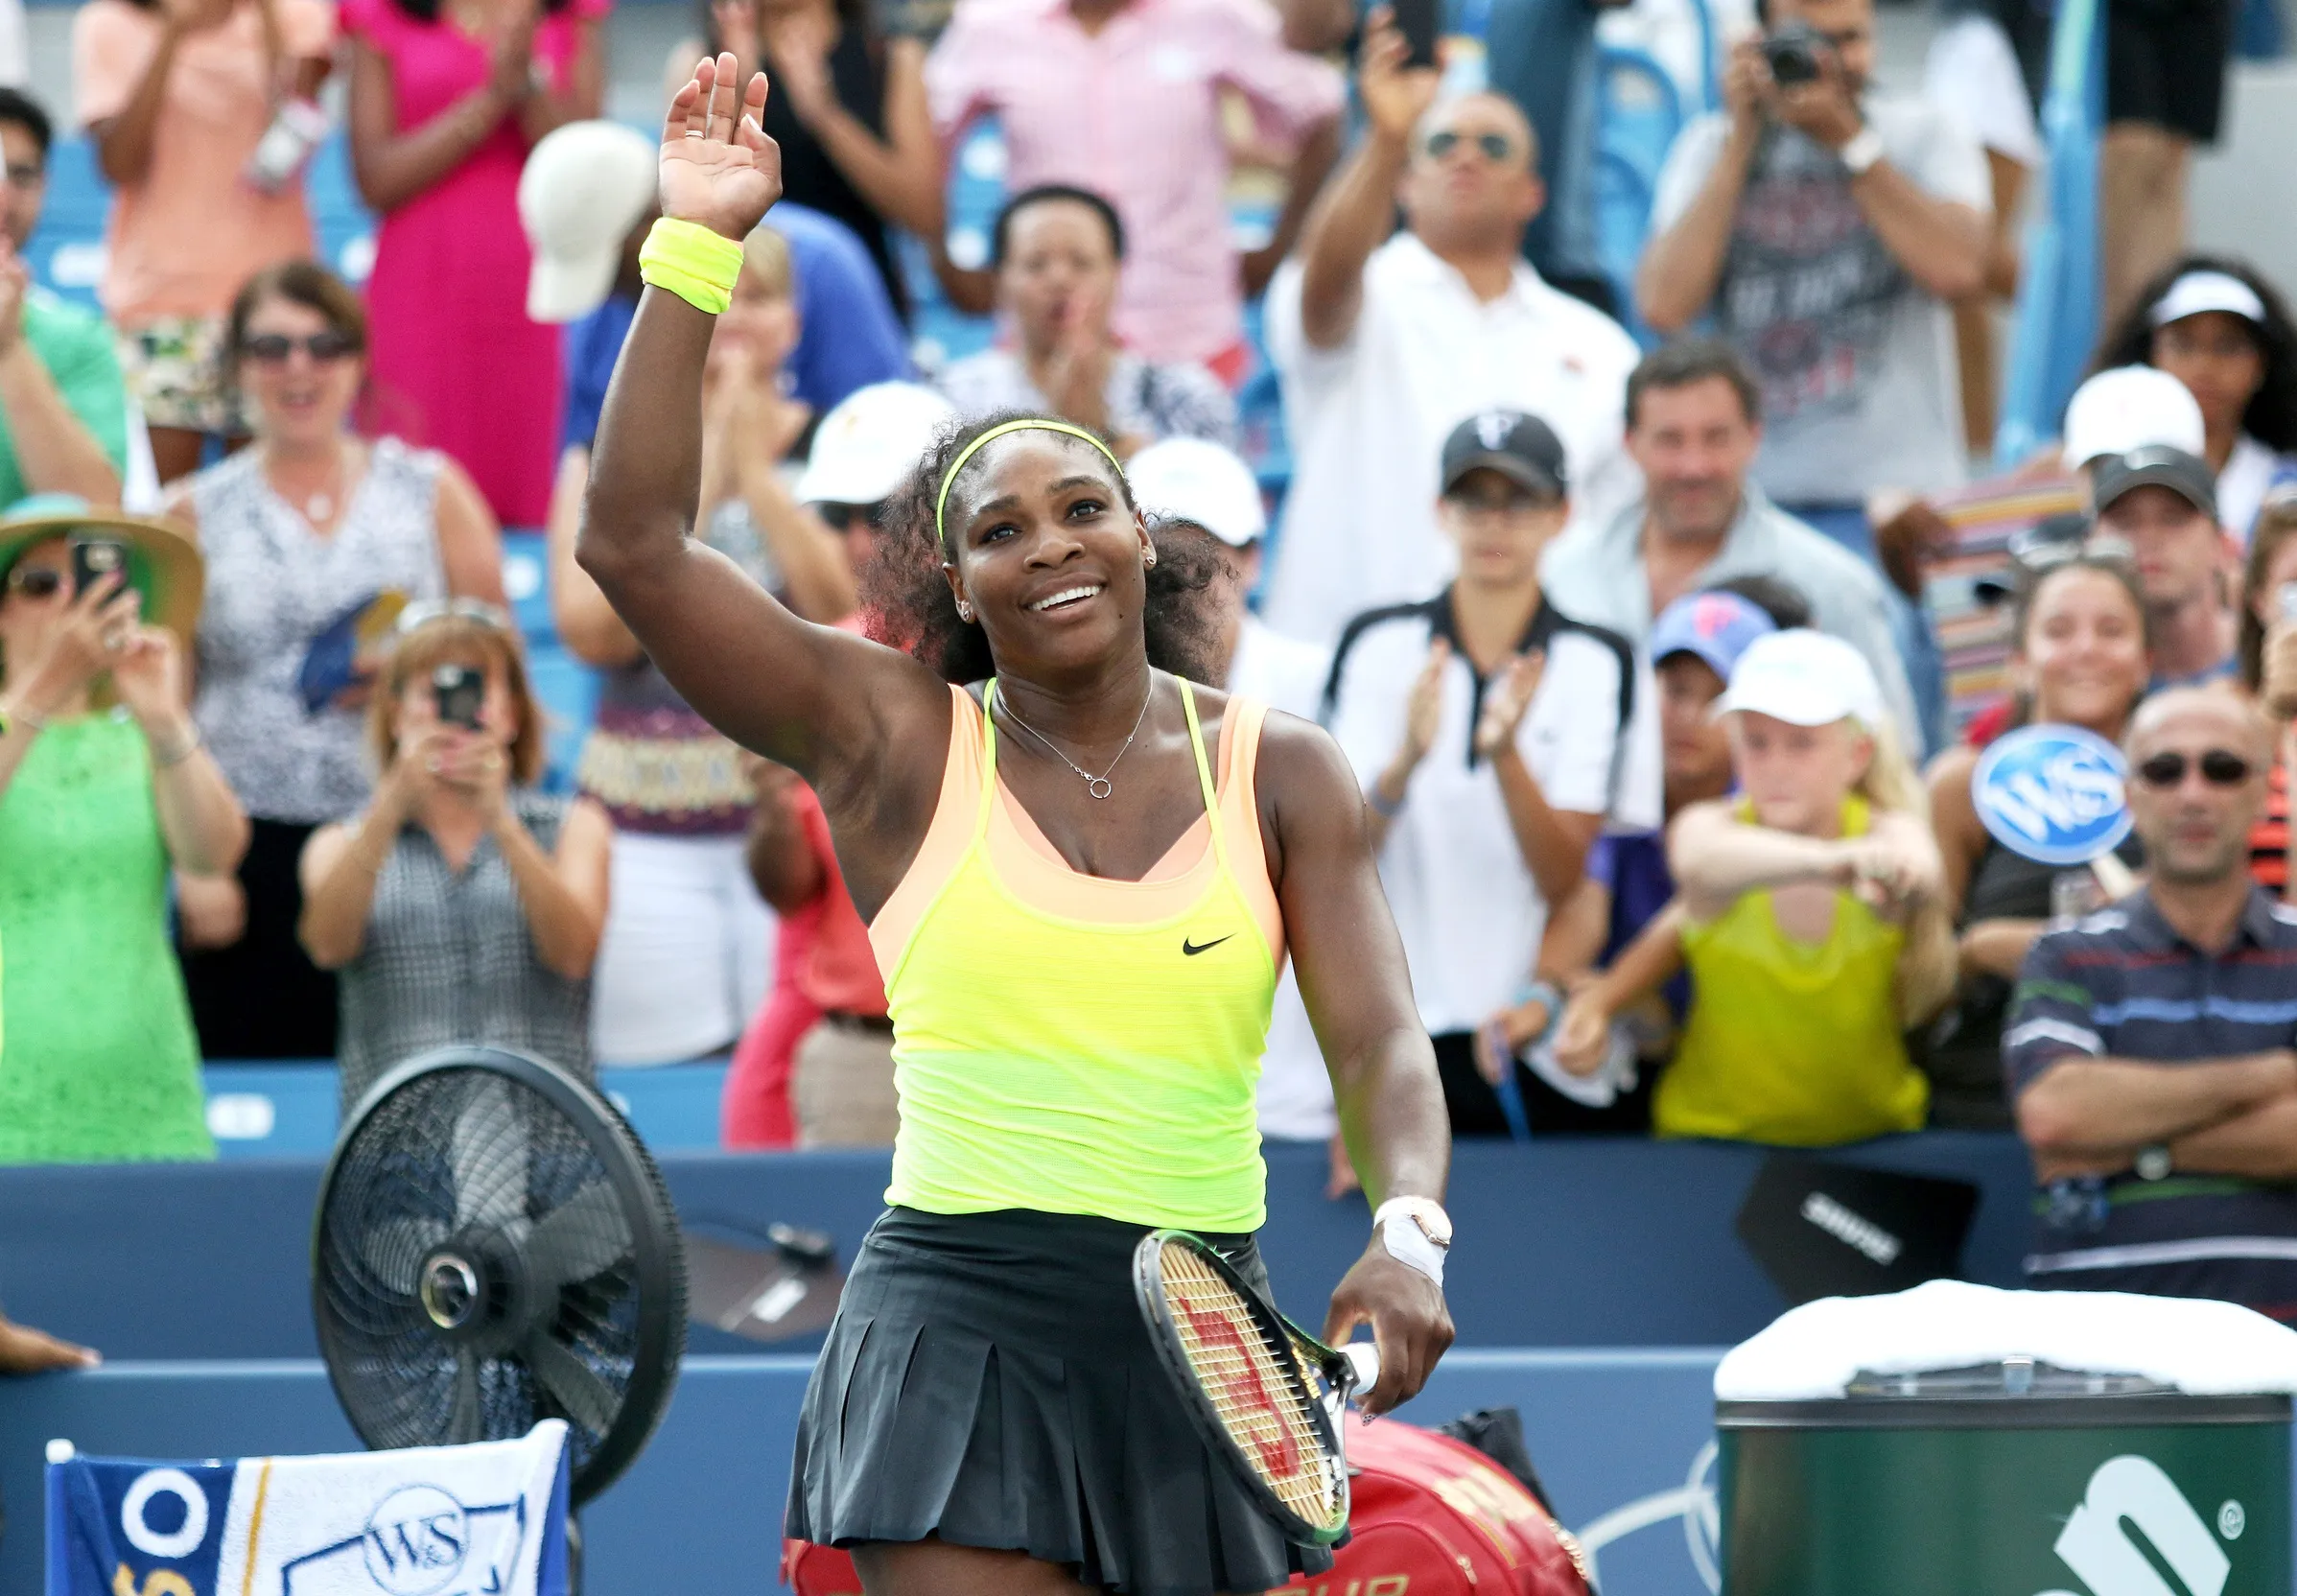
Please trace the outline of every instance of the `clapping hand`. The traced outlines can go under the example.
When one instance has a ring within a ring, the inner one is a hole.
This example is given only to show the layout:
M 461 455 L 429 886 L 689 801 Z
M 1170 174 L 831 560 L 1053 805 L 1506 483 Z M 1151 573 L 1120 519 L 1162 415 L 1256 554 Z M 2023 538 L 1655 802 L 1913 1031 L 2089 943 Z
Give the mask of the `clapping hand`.
M 160 8 L 164 21 L 179 35 L 190 35 L 215 28 L 227 20 L 235 7 L 236 0 L 161 0 Z
M 1490 761 L 1511 745 L 1544 675 L 1544 652 L 1535 650 L 1515 656 L 1487 693 L 1473 737 L 1474 753 L 1480 760 Z
M 666 118 L 660 159 L 660 200 L 664 217 L 700 224 L 736 243 L 747 237 L 782 194 L 781 153 L 775 142 L 763 133 L 761 121 L 768 90 L 764 73 L 755 73 L 744 89 L 735 82 L 738 69 L 731 52 L 699 62 L 691 79 L 674 95 Z
M 812 11 L 803 11 L 771 23 L 764 37 L 764 48 L 777 75 L 775 80 L 799 122 L 811 126 L 837 104 L 828 58 L 832 42 L 825 20 Z
M 541 12 L 538 0 L 528 0 L 511 20 L 495 35 L 490 49 L 490 66 L 488 85 L 498 100 L 506 106 L 516 106 L 534 90 L 535 82 L 534 39 Z

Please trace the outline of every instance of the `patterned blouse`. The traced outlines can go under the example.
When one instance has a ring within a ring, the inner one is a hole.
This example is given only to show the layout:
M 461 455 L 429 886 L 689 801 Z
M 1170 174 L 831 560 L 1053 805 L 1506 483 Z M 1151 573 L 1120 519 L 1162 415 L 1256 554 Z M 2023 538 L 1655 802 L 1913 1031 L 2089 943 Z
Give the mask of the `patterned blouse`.
M 322 537 L 269 485 L 253 448 L 228 458 L 193 479 L 192 493 L 206 567 L 206 593 L 197 642 L 196 721 L 225 776 L 254 818 L 313 825 L 345 817 L 366 802 L 372 780 L 363 741 L 363 713 L 331 705 L 307 713 L 296 684 L 312 641 L 348 611 L 388 590 L 420 600 L 444 597 L 445 577 L 437 545 L 435 496 L 443 457 L 387 437 L 377 441 L 335 532 Z
M 377 880 L 363 948 L 340 973 L 340 1087 L 345 1112 L 388 1069 L 424 1052 L 451 1044 L 486 1044 L 531 1052 L 585 1080 L 595 1079 L 589 1026 L 590 981 L 567 979 L 546 968 L 537 954 L 508 863 L 491 836 L 482 835 L 461 872 L 455 871 L 427 831 L 411 821 L 402 831 Z M 553 851 L 572 800 L 514 791 L 511 806 L 545 853 Z

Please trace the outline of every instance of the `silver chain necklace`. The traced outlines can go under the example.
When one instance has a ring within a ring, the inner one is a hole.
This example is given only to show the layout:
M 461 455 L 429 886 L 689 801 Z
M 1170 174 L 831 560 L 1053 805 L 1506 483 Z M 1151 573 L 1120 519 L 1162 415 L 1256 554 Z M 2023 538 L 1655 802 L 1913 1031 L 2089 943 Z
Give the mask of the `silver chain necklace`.
M 1135 724 L 1118 752 L 1102 774 L 1096 776 L 1080 766 L 1047 737 L 1031 725 L 1013 709 L 1008 698 L 1000 694 L 997 704 L 1007 717 L 1042 743 L 1086 783 L 1090 796 L 1096 800 L 1105 800 L 1113 794 L 1112 773 L 1131 747 L 1145 717 L 1145 713 L 1154 695 L 1154 675 L 1152 671 L 1148 688 Z

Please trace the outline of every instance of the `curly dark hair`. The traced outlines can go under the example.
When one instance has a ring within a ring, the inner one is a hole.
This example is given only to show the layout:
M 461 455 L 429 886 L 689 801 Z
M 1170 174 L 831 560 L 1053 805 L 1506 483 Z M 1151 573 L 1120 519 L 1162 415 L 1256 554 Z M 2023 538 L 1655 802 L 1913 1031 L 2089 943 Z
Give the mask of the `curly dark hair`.
M 2278 288 L 2247 263 L 2235 258 L 2196 253 L 2181 257 L 2146 282 L 2122 317 L 2102 340 L 2091 368 L 2093 373 L 2117 366 L 2152 364 L 2152 310 L 2180 277 L 2193 271 L 2217 271 L 2242 282 L 2257 294 L 2264 310 L 2264 322 L 2252 330 L 2263 365 L 2262 383 L 2242 412 L 2242 429 L 2276 452 L 2297 451 L 2297 323 Z
M 911 654 L 951 684 L 966 684 L 989 678 L 996 670 L 982 626 L 960 620 L 943 570 L 943 557 L 935 528 L 935 505 L 948 465 L 980 435 L 1013 421 L 1039 419 L 1021 411 L 1003 411 L 944 429 L 901 487 L 881 505 L 878 518 L 880 534 L 861 574 L 861 608 L 868 636 Z M 1159 558 L 1147 574 L 1143 629 L 1149 665 L 1207 686 L 1223 686 L 1210 667 L 1217 636 L 1214 586 L 1224 568 L 1222 553 L 1210 539 L 1156 526 L 1150 534 Z M 1137 508 L 1122 470 L 1112 471 L 1126 509 Z

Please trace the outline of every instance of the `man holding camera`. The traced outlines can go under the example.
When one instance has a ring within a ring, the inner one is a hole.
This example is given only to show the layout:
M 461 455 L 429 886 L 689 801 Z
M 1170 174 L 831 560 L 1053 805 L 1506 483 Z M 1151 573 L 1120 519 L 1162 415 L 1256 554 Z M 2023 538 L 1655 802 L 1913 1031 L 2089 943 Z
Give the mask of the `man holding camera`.
M 1861 553 L 1872 552 L 1863 502 L 1878 487 L 1933 493 L 1962 481 L 1964 449 L 1949 301 L 1983 291 L 1991 189 L 1979 143 L 1935 106 L 1872 91 L 1874 0 L 1771 0 L 1762 10 L 1767 34 L 1736 45 L 1725 77 L 1726 109 L 1697 121 L 1678 135 L 1657 187 L 1652 234 L 1637 272 L 1637 300 L 1649 325 L 1672 334 L 1712 311 L 1719 332 L 1753 364 L 1763 388 L 1765 441 L 1754 477 L 1770 498 Z

